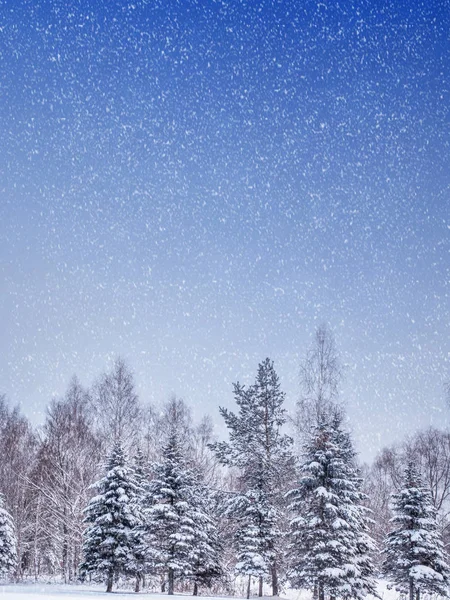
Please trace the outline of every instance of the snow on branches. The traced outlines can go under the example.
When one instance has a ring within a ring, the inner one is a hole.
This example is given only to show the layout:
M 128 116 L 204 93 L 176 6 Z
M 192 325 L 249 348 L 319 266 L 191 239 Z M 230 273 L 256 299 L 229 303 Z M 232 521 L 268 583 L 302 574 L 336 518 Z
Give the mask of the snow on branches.
M 289 574 L 291 583 L 296 587 L 305 587 L 317 592 L 319 600 L 323 600 L 328 593 L 331 598 L 355 598 L 359 600 L 369 593 L 376 595 L 375 584 L 372 578 L 373 570 L 370 553 L 375 547 L 368 533 L 368 511 L 362 504 L 365 498 L 361 490 L 361 481 L 355 463 L 355 454 L 349 434 L 342 429 L 341 416 L 337 413 L 333 417 L 324 419 L 318 425 L 313 427 L 305 443 L 303 459 L 300 470 L 300 478 L 295 488 L 288 492 L 289 508 L 291 513 L 289 558 L 290 566 Z
M 405 470 L 402 490 L 392 495 L 394 517 L 390 520 L 395 527 L 385 539 L 383 572 L 393 583 L 398 591 L 404 594 L 409 593 L 410 600 L 419 600 L 421 592 L 430 593 L 436 593 L 443 596 L 449 596 L 448 588 L 450 581 L 450 571 L 448 565 L 448 558 L 444 550 L 443 542 L 437 528 L 436 517 L 436 511 L 433 505 L 430 492 L 423 484 L 419 473 L 411 460 Z

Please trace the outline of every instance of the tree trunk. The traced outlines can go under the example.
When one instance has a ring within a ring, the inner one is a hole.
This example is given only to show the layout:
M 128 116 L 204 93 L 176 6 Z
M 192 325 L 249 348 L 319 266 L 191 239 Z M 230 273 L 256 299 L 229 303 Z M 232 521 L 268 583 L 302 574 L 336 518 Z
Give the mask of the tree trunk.
M 259 585 L 258 592 L 258 596 L 261 597 L 263 596 L 263 578 L 261 575 L 259 578 Z
M 246 596 L 247 600 L 250 598 L 250 594 L 251 580 L 251 575 L 248 576 L 247 592 Z
M 409 600 L 414 600 L 414 582 L 412 578 L 413 577 L 410 577 L 409 586 Z
M 34 572 L 35 580 L 37 583 L 39 576 L 38 553 L 38 542 L 39 522 L 41 498 L 40 494 L 38 495 L 37 504 L 35 518 L 34 538 L 33 543 L 34 541 Z
M 279 592 L 278 579 L 277 566 L 275 561 L 271 566 L 272 589 L 272 596 L 278 596 Z
M 198 594 L 198 584 L 196 580 L 194 583 L 193 592 L 193 596 L 197 596 Z
M 314 600 L 318 600 L 318 586 L 317 582 L 315 582 L 314 587 L 313 594 L 313 598 Z
M 79 554 L 79 544 L 78 539 L 74 544 L 74 546 L 72 556 L 72 565 L 71 567 L 73 580 L 76 580 L 78 571 L 79 559 L 78 560 Z
M 73 552 L 74 554 L 73 540 L 70 540 L 68 558 L 68 577 L 69 583 L 73 583 L 74 576 L 74 572 L 72 568 L 73 562 Z
M 112 592 L 113 582 L 113 574 L 109 572 L 107 582 L 107 587 L 106 591 L 107 593 L 111 593 Z
M 417 589 L 416 592 L 416 600 L 420 600 L 420 589 Z
M 165 575 L 162 576 L 161 585 L 161 593 L 165 593 L 166 583 Z
M 171 568 L 169 568 L 168 573 L 168 595 L 173 595 L 174 593 L 174 570 Z
M 140 583 L 141 579 L 140 574 L 136 574 L 135 584 L 135 588 L 134 589 L 135 593 L 139 593 L 140 589 Z
M 63 512 L 63 534 L 62 557 L 62 572 L 64 583 L 67 584 L 68 582 L 68 534 L 66 520 L 67 519 L 66 514 L 66 507 L 64 507 Z
M 38 562 L 37 543 L 37 538 L 35 538 L 34 543 L 33 562 L 34 572 L 34 576 L 35 582 L 37 582 L 39 577 L 38 568 Z
M 325 597 L 323 583 L 319 582 L 318 585 L 318 600 L 325 600 Z

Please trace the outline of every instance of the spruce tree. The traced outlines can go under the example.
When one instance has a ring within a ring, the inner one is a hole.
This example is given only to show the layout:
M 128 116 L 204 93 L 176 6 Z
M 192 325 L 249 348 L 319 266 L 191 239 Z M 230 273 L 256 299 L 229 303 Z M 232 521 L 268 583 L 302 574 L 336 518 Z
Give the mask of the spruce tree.
M 208 487 L 203 484 L 199 483 L 199 476 L 196 476 L 192 497 L 194 510 L 193 517 L 195 525 L 194 529 L 195 533 L 192 551 L 192 568 L 193 572 L 192 577 L 194 584 L 193 595 L 197 595 L 199 585 L 210 587 L 213 581 L 217 579 L 223 575 L 222 560 L 223 550 L 223 546 L 220 540 L 216 522 L 217 506 L 213 495 Z
M 163 580 L 163 591 L 165 587 L 165 578 L 167 574 L 169 596 L 174 593 L 175 577 L 180 576 L 187 576 L 193 574 L 191 559 L 195 536 L 194 521 L 191 514 L 190 505 L 192 486 L 192 476 L 184 460 L 177 435 L 172 432 L 164 449 L 161 463 L 154 465 L 154 479 L 150 482 L 146 513 L 146 526 L 148 533 L 150 559 L 154 568 L 161 573 Z
M 6 509 L 4 505 L 4 498 L 2 494 L 0 494 L 0 578 L 8 575 L 16 568 L 17 562 L 17 543 L 15 534 L 15 530 L 12 517 Z
M 147 564 L 147 545 L 145 541 L 146 531 L 144 515 L 143 510 L 149 484 L 145 467 L 145 460 L 142 451 L 138 448 L 133 458 L 132 469 L 132 477 L 136 487 L 134 495 L 131 502 L 133 513 L 137 518 L 137 522 L 132 530 L 131 535 L 133 550 L 131 569 L 135 576 L 135 592 L 139 592 L 141 584 L 144 580 Z
M 136 543 L 135 532 L 139 522 L 139 518 L 134 500 L 137 492 L 137 488 L 132 471 L 127 465 L 125 455 L 121 445 L 118 441 L 114 447 L 107 464 L 106 475 L 93 486 L 99 494 L 92 498 L 85 510 L 86 514 L 85 521 L 88 525 L 84 533 L 84 542 L 83 546 L 84 558 L 81 568 L 82 574 L 91 573 L 107 582 L 107 592 L 111 592 L 114 580 L 122 574 L 129 575 L 135 574 L 136 554 L 135 556 Z
M 373 570 L 370 553 L 375 547 L 368 533 L 369 521 L 366 508 L 362 504 L 365 498 L 361 490 L 361 481 L 355 463 L 355 456 L 350 437 L 341 427 L 342 416 L 337 415 L 328 420 L 324 420 L 317 426 L 313 427 L 309 438 L 305 443 L 301 475 L 298 485 L 287 494 L 293 518 L 290 524 L 290 582 L 295 587 L 305 587 L 315 591 L 320 600 L 324 600 L 326 593 L 332 598 L 362 598 L 368 593 L 376 595 L 375 584 L 372 578 Z
M 421 592 L 438 594 L 442 596 L 448 596 L 448 586 L 450 582 L 450 571 L 448 565 L 448 558 L 445 553 L 442 539 L 438 531 L 436 521 L 436 511 L 433 505 L 429 490 L 424 487 L 420 476 L 413 463 L 409 462 L 405 471 L 403 487 L 401 491 L 392 495 L 394 516 L 391 520 L 395 528 L 387 537 L 385 541 L 383 571 L 386 577 L 394 583 L 397 590 L 404 594 L 409 593 L 410 600 L 419 600 Z
M 235 568 L 237 574 L 247 577 L 247 598 L 249 598 L 252 577 L 256 577 L 259 581 L 259 594 L 262 595 L 262 582 L 270 573 L 270 565 L 275 561 L 275 541 L 279 533 L 276 525 L 278 513 L 269 503 L 262 488 L 250 490 L 243 494 L 238 494 L 231 498 L 228 504 L 227 513 L 237 524 L 235 535 L 237 554 L 237 562 Z
M 183 454 L 183 447 L 175 429 L 169 435 L 168 442 L 164 448 L 161 462 L 154 466 L 154 477 L 150 483 L 146 504 L 146 527 L 148 534 L 149 561 L 153 568 L 161 574 L 164 588 L 166 575 L 168 583 L 168 594 L 173 595 L 176 578 L 191 579 L 194 583 L 194 594 L 196 594 L 199 584 L 210 585 L 211 581 L 222 574 L 220 562 L 221 547 L 211 509 L 209 491 L 199 483 L 193 471 L 188 467 Z
M 281 431 L 287 417 L 283 405 L 285 398 L 272 362 L 268 358 L 259 365 L 255 383 L 247 388 L 238 383 L 234 385 L 234 395 L 239 410 L 237 415 L 224 408 L 219 409 L 229 430 L 229 442 L 216 443 L 211 445 L 221 463 L 239 469 L 240 473 L 238 499 L 232 500 L 227 512 L 230 516 L 234 507 L 237 511 L 234 516 L 239 526 L 236 537 L 239 554 L 243 551 L 243 539 L 249 539 L 248 532 L 253 531 L 257 533 L 259 562 L 264 563 L 264 567 L 260 564 L 257 570 L 259 579 L 259 594 L 262 595 L 262 585 L 263 577 L 267 577 L 271 582 L 273 595 L 278 595 L 279 566 L 282 561 L 282 549 L 279 523 L 283 501 L 283 489 L 292 466 L 292 456 L 290 450 L 292 440 Z M 259 513 L 256 519 L 252 515 L 252 511 L 246 512 L 248 523 L 243 517 L 242 508 L 251 496 L 258 498 Z M 248 561 L 238 560 L 237 572 L 243 572 L 244 566 Z M 254 574 L 247 571 L 250 577 Z

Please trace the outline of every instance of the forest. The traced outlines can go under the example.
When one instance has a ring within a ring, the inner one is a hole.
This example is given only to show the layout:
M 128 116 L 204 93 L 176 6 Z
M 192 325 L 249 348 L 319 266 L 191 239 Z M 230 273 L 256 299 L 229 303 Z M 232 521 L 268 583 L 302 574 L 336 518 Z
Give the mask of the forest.
M 401 595 L 416 600 L 423 594 L 447 595 L 450 578 L 449 561 L 445 549 L 450 540 L 450 432 L 433 428 L 421 430 L 392 446 L 381 449 L 372 465 L 359 464 L 340 390 L 343 369 L 331 330 L 321 325 L 299 368 L 299 397 L 293 415 L 285 410 L 285 397 L 273 362 L 268 357 L 255 367 L 254 385 L 233 384 L 235 409 L 219 409 L 228 433 L 228 440 L 218 440 L 212 419 L 207 415 L 195 423 L 189 406 L 182 398 L 172 397 L 162 406 L 143 404 L 137 396 L 132 368 L 120 357 L 87 390 L 74 375 L 63 398 L 51 399 L 42 427 L 36 427 L 2 395 L 0 401 L 0 576 L 11 581 L 55 579 L 64 583 L 99 582 L 110 592 L 118 586 L 132 590 L 233 595 L 280 595 L 286 587 L 309 590 L 317 600 L 344 598 L 362 599 L 368 594 L 377 595 L 377 578 L 387 579 Z

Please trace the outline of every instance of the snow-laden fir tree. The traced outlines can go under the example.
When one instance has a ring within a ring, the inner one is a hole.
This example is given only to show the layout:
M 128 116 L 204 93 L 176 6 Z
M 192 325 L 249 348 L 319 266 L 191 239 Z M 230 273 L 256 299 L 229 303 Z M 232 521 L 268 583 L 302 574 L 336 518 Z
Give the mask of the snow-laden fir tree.
M 387 537 L 385 541 L 383 571 L 386 577 L 394 583 L 397 590 L 403 594 L 409 594 L 410 600 L 420 600 L 420 592 L 435 593 L 442 596 L 448 596 L 448 587 L 450 583 L 450 571 L 448 565 L 448 558 L 444 550 L 443 542 L 437 528 L 436 519 L 436 511 L 433 505 L 429 490 L 423 486 L 420 475 L 413 463 L 409 462 L 405 471 L 403 488 L 392 496 L 394 517 L 390 520 L 395 528 Z
M 263 489 L 255 489 L 233 496 L 228 503 L 227 514 L 236 522 L 235 534 L 237 561 L 235 568 L 236 573 L 247 578 L 247 587 L 246 598 L 250 597 L 251 582 L 253 577 L 257 578 L 261 588 L 263 579 L 270 575 L 270 567 L 275 561 L 276 538 L 280 535 L 277 527 L 278 511 L 271 506 Z M 262 595 L 262 589 L 260 589 L 260 595 Z
M 246 388 L 238 383 L 234 385 L 234 395 L 239 410 L 236 415 L 224 408 L 219 409 L 229 430 L 229 442 L 216 443 L 211 446 L 222 463 L 239 469 L 240 475 L 238 496 L 232 500 L 227 512 L 231 516 L 232 509 L 236 508 L 235 518 L 238 524 L 236 535 L 239 556 L 250 556 L 255 550 L 251 537 L 255 534 L 258 540 L 258 559 L 254 559 L 259 565 L 252 574 L 247 568 L 251 561 L 238 560 L 237 567 L 238 572 L 259 576 L 259 594 L 262 595 L 262 585 L 263 577 L 267 577 L 271 582 L 273 595 L 278 595 L 279 585 L 279 567 L 282 560 L 282 544 L 279 524 L 283 502 L 283 491 L 292 468 L 292 457 L 290 451 L 292 440 L 281 431 L 287 418 L 283 406 L 285 395 L 282 391 L 272 361 L 267 359 L 259 365 L 255 384 Z M 258 517 L 251 511 L 242 513 L 252 495 L 258 498 Z M 247 551 L 244 547 L 247 541 L 249 545 Z
M 147 494 L 149 484 L 145 466 L 145 459 L 142 451 L 138 448 L 132 462 L 132 477 L 136 486 L 135 492 L 131 502 L 134 515 L 137 517 L 137 522 L 132 531 L 131 538 L 133 549 L 133 558 L 131 566 L 131 570 L 135 575 L 135 592 L 139 592 L 141 584 L 144 580 L 147 567 L 147 545 L 145 541 L 146 535 L 146 530 L 143 509 Z
M 92 498 L 85 510 L 87 527 L 84 533 L 84 542 L 83 546 L 84 560 L 81 566 L 81 574 L 93 574 L 97 578 L 104 580 L 107 586 L 106 592 L 111 592 L 113 583 L 121 574 L 128 575 L 136 575 L 136 549 L 139 545 L 136 539 L 136 529 L 140 524 L 139 514 L 136 509 L 136 501 L 137 487 L 131 468 L 127 466 L 125 454 L 121 445 L 118 441 L 114 446 L 108 461 L 105 476 L 92 486 L 97 489 L 98 494 Z
M 4 577 L 12 573 L 16 567 L 17 563 L 17 544 L 13 520 L 11 516 L 5 507 L 3 494 L 0 494 L 0 577 Z
M 199 586 L 211 587 L 212 583 L 223 575 L 222 559 L 223 555 L 223 545 L 220 539 L 217 524 L 217 517 L 218 505 L 216 499 L 210 489 L 201 482 L 201 477 L 197 473 L 194 477 L 193 497 L 194 503 L 193 517 L 195 525 L 195 535 L 193 547 L 192 568 L 193 572 L 192 577 L 194 584 L 193 595 L 197 595 Z
M 327 594 L 330 598 L 361 599 L 368 593 L 376 595 L 375 586 L 372 576 L 373 569 L 370 553 L 375 547 L 368 533 L 369 525 L 368 511 L 362 504 L 365 498 L 361 490 L 362 483 L 355 462 L 355 454 L 349 434 L 342 429 L 342 416 L 338 414 L 312 428 L 310 436 L 305 442 L 303 460 L 300 471 L 300 478 L 296 487 L 287 494 L 292 515 L 290 526 L 290 580 L 293 587 L 307 588 L 315 591 L 319 600 L 323 600 Z
M 176 578 L 189 579 L 194 581 L 194 592 L 199 583 L 203 583 L 220 574 L 218 552 L 219 546 L 216 542 L 217 535 L 213 521 L 205 509 L 202 493 L 193 473 L 187 466 L 180 441 L 176 432 L 172 432 L 164 449 L 161 463 L 154 465 L 154 476 L 149 486 L 149 492 L 146 504 L 146 526 L 148 534 L 149 556 L 153 570 L 160 573 L 164 591 L 167 577 L 169 595 L 173 595 Z

